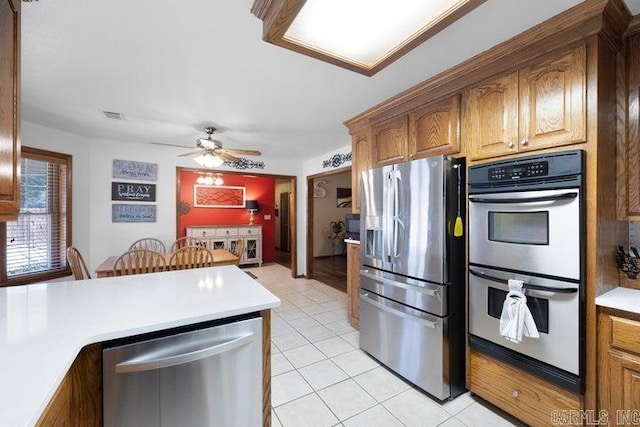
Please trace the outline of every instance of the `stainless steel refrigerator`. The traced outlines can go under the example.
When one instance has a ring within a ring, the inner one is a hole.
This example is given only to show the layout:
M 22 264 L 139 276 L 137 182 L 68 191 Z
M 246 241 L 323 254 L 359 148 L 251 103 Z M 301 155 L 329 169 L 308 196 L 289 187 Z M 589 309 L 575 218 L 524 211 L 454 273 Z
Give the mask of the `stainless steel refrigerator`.
M 464 296 L 465 259 L 464 226 L 455 228 L 456 218 L 465 219 L 465 160 L 442 156 L 429 158 L 373 169 L 362 172 L 360 303 L 360 347 L 383 364 L 439 400 L 453 398 L 464 391 L 465 361 L 464 338 L 465 313 Z

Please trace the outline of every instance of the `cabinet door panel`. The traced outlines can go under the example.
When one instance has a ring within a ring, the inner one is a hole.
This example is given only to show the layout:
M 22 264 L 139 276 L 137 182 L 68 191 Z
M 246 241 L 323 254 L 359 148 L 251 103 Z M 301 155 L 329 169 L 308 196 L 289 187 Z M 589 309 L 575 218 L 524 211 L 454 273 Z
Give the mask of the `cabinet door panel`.
M 353 196 L 352 213 L 360 213 L 360 188 L 361 172 L 370 169 L 370 147 L 368 137 L 368 129 L 366 130 L 360 130 L 355 132 L 352 137 L 352 188 Z
M 459 95 L 454 96 L 419 108 L 410 113 L 409 120 L 409 158 L 414 159 L 440 154 L 452 154 L 460 151 L 459 109 Z
M 533 150 L 553 146 L 584 142 L 586 138 L 586 65 L 585 49 L 584 45 L 559 57 L 525 69 L 520 71 L 520 151 Z
M 407 160 L 408 128 L 408 117 L 404 115 L 383 122 L 376 125 L 372 128 L 373 158 L 373 167 L 377 167 L 389 164 L 397 163 Z
M 465 95 L 465 125 L 471 148 L 471 159 L 477 159 L 488 158 L 517 152 L 518 124 L 518 73 L 515 72 L 470 89 Z
M 640 36 L 629 37 L 627 46 L 628 82 L 628 129 L 627 164 L 626 168 L 627 180 L 627 215 L 632 216 L 640 216 Z
M 5 221 L 15 219 L 19 211 L 20 205 L 20 193 L 19 178 L 20 166 L 19 162 L 20 146 L 19 132 L 20 128 L 20 8 L 21 4 L 19 0 L 0 0 L 0 40 L 3 47 L 0 51 L 0 189 L 0 220 Z
M 622 416 L 626 415 L 620 410 L 636 411 L 640 410 L 640 360 L 636 357 L 622 353 L 615 353 L 611 352 L 609 357 L 610 379 L 610 403 L 609 412 L 615 415 Z

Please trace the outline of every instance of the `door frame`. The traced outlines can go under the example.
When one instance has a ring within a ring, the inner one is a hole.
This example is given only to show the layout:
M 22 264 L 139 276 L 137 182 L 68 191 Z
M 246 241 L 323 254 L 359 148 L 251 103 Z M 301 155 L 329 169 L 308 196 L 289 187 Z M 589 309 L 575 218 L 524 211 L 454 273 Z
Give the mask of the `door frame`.
M 329 171 L 307 176 L 307 226 L 306 267 L 306 278 L 310 279 L 314 279 L 314 265 L 313 261 L 314 243 L 314 234 L 313 230 L 314 222 L 314 200 L 313 181 L 318 178 L 327 177 L 352 171 L 352 166 L 347 166 Z
M 297 216 L 296 205 L 297 177 L 292 175 L 256 173 L 252 171 L 233 171 L 215 169 L 195 168 L 176 166 L 176 201 L 175 206 L 176 210 L 175 231 L 176 240 L 180 234 L 180 173 L 183 171 L 187 172 L 206 173 L 218 173 L 228 175 L 242 175 L 262 177 L 277 179 L 289 179 L 292 196 L 290 206 L 290 231 L 289 235 L 291 274 L 293 279 L 298 277 L 297 260 Z M 275 198 L 275 192 L 273 196 Z

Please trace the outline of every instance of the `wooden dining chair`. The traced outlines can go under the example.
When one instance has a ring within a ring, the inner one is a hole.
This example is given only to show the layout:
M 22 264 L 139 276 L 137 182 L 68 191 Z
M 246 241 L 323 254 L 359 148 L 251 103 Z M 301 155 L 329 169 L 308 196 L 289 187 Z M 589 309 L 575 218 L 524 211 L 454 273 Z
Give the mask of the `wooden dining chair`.
M 206 247 L 206 244 L 200 239 L 196 237 L 188 236 L 187 236 L 176 239 L 171 246 L 171 253 L 175 252 L 179 249 L 188 246 L 195 246 Z
M 147 249 L 162 253 L 166 253 L 166 247 L 164 243 L 160 240 L 156 238 L 146 237 L 148 238 L 142 238 L 135 241 L 129 248 L 129 250 L 138 249 Z
M 240 239 L 235 241 L 235 246 L 231 252 L 235 255 L 240 259 L 241 259 L 244 251 L 245 244 L 245 240 L 244 239 Z
M 169 260 L 169 268 L 172 270 L 177 270 L 197 268 L 208 267 L 212 266 L 213 262 L 213 253 L 208 249 L 202 246 L 184 246 L 173 252 Z
M 91 276 L 89 272 L 82 256 L 78 249 L 72 246 L 69 246 L 66 251 L 67 261 L 71 269 L 74 280 L 78 280 L 91 279 Z
M 165 271 L 166 269 L 166 262 L 164 254 L 153 250 L 145 249 L 132 249 L 119 256 L 114 262 L 113 273 L 114 276 L 119 276 L 141 274 Z

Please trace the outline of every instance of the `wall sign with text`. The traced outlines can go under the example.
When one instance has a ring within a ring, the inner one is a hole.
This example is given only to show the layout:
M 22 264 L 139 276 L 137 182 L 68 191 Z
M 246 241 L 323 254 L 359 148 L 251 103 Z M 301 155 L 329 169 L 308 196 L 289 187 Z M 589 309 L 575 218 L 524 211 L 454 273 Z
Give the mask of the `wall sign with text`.
M 112 178 L 120 178 L 147 181 L 157 181 L 158 168 L 158 164 L 154 163 L 150 163 L 133 161 L 113 159 L 113 169 Z
M 111 201 L 131 201 L 154 202 L 156 201 L 156 184 L 155 184 L 121 182 L 112 182 L 111 187 Z
M 121 222 L 137 223 L 146 222 L 156 222 L 156 205 L 119 204 L 112 204 L 112 222 L 116 223 Z

